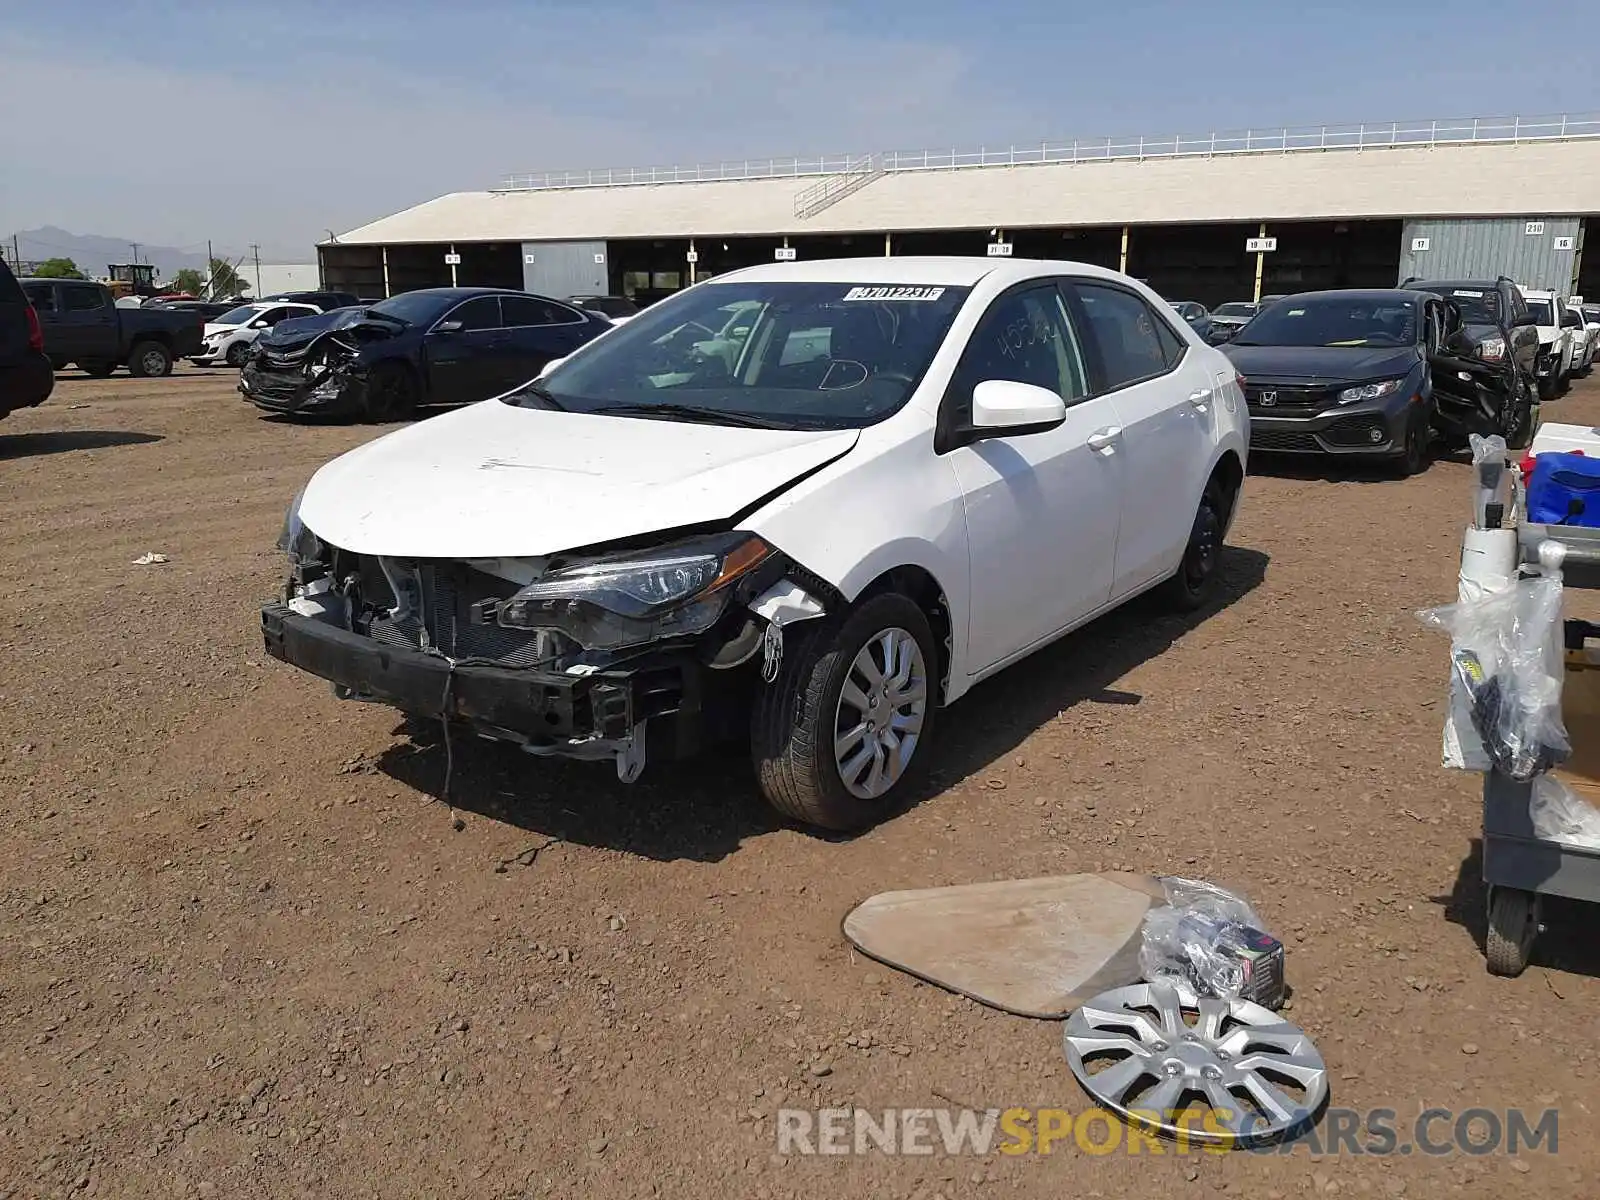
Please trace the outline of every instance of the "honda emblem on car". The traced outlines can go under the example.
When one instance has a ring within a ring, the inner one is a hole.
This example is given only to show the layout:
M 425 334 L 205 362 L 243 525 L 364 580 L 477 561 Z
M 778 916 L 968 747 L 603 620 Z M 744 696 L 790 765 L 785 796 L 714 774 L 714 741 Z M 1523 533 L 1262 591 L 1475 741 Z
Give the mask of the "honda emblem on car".
M 1269 390 L 1267 391 L 1262 391 L 1259 396 L 1259 402 L 1264 407 L 1276 406 L 1278 395 L 1275 390 Z

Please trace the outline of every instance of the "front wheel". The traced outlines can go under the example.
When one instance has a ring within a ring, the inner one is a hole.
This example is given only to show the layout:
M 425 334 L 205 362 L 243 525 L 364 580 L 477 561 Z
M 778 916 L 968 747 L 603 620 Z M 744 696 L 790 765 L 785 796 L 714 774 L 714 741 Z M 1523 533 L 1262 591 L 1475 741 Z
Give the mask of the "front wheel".
M 937 703 L 936 648 L 927 617 L 912 600 L 895 592 L 870 597 L 841 622 L 824 618 L 796 626 L 789 632 L 778 678 L 761 690 L 752 722 L 752 753 L 762 791 L 773 807 L 786 816 L 823 829 L 843 831 L 863 828 L 896 811 L 926 767 L 928 739 Z
M 1527 379 L 1518 375 L 1508 409 L 1503 415 L 1502 426 L 1508 449 L 1525 449 L 1532 440 L 1536 421 L 1534 399 L 1535 394 L 1544 399 L 1544 383 L 1540 383 L 1537 392 Z
M 1425 472 L 1431 462 L 1431 423 L 1424 414 L 1410 420 L 1407 427 L 1402 452 L 1396 457 L 1395 472 L 1402 477 L 1411 477 Z
M 250 346 L 242 342 L 235 342 L 228 347 L 224 360 L 229 367 L 240 368 L 244 366 Z
M 379 363 L 370 371 L 366 391 L 365 416 L 368 421 L 381 422 L 405 419 L 412 415 L 418 401 L 418 387 L 416 377 L 405 364 L 395 362 Z
M 143 342 L 133 347 L 129 362 L 130 373 L 136 377 L 147 378 L 164 377 L 170 375 L 173 367 L 173 359 L 170 350 L 159 342 Z

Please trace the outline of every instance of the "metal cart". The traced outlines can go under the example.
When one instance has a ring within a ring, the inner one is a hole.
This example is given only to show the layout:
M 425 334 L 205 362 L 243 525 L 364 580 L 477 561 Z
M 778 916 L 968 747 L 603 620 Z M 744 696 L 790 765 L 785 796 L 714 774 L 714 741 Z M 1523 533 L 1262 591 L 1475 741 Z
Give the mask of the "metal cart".
M 1533 783 L 1518 782 L 1492 770 L 1485 775 L 1483 819 L 1483 876 L 1488 889 L 1487 966 L 1494 975 L 1517 976 L 1525 969 L 1534 939 L 1540 930 L 1541 898 L 1554 895 L 1600 904 L 1600 851 L 1543 839 L 1535 833 L 1529 807 Z M 1563 546 L 1563 588 L 1600 589 L 1600 528 L 1522 524 L 1518 526 L 1518 546 L 1523 564 L 1538 564 L 1541 546 L 1550 541 Z

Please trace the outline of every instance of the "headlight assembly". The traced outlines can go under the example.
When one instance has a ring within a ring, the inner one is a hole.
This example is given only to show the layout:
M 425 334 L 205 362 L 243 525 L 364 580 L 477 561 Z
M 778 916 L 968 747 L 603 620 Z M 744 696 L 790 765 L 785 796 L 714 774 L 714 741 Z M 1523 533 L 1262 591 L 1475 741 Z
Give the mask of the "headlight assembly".
M 1343 390 L 1339 395 L 1339 403 L 1344 404 L 1375 400 L 1392 394 L 1398 390 L 1404 381 L 1400 379 L 1392 379 L 1380 382 L 1354 386 Z
M 288 555 L 293 563 L 298 564 L 320 561 L 323 550 L 322 544 L 315 534 L 304 525 L 300 518 L 300 508 L 306 489 L 302 487 L 288 507 L 276 548 Z
M 1486 362 L 1501 362 L 1506 356 L 1506 344 L 1503 338 L 1493 337 L 1479 342 L 1476 347 L 1476 356 Z
M 732 585 L 772 556 L 772 547 L 749 533 L 729 533 L 694 539 L 655 550 L 580 563 L 560 569 L 524 587 L 498 606 L 497 620 L 503 627 L 556 629 L 588 649 L 612 649 L 706 631 L 725 610 Z

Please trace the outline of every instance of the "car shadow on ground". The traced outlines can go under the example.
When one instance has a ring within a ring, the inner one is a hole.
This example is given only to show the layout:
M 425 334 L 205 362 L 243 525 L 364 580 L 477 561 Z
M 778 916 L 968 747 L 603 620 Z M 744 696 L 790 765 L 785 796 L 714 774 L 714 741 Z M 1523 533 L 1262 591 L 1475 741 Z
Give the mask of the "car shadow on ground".
M 613 849 L 657 860 L 719 861 L 747 840 L 789 825 L 763 802 L 745 746 L 730 743 L 690 762 L 654 764 L 632 786 L 617 782 L 612 765 L 532 758 L 515 749 L 453 729 L 449 797 L 456 809 L 521 828 L 539 838 Z M 1111 688 L 1118 679 L 1254 589 L 1264 580 L 1268 557 L 1257 550 L 1230 548 L 1223 551 L 1215 599 L 1200 611 L 1179 616 L 1166 611 L 1152 597 L 1139 598 L 1010 668 L 939 714 L 945 732 L 936 735 L 928 780 L 907 804 L 913 807 L 1009 754 L 1036 730 L 1080 703 L 1137 704 L 1139 696 Z M 403 738 L 380 756 L 377 767 L 398 782 L 437 797 L 444 787 L 447 759 L 441 725 L 431 721 L 405 721 L 395 732 Z M 818 835 L 844 841 L 848 835 Z
M 25 458 L 81 450 L 87 450 L 153 443 L 164 440 L 160 435 L 129 431 L 78 430 L 7 435 L 0 432 L 0 460 Z
M 1544 897 L 1541 906 L 1541 920 L 1546 929 L 1535 938 L 1529 958 L 1529 967 L 1600 978 L 1600 942 L 1593 937 L 1594 909 L 1585 903 L 1560 897 Z M 1483 880 L 1482 840 L 1474 838 L 1448 895 L 1431 897 L 1432 902 L 1442 907 L 1445 919 L 1467 931 L 1481 952 L 1485 948 L 1487 927 L 1487 887 Z

